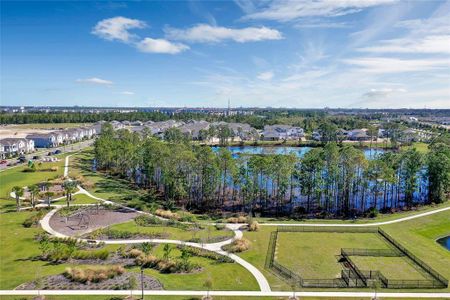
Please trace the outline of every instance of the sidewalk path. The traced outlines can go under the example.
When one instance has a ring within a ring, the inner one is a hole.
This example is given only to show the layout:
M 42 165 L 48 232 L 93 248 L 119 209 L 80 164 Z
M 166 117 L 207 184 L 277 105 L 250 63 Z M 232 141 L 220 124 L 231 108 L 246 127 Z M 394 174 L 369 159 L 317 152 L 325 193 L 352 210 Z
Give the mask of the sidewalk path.
M 119 295 L 123 296 L 130 295 L 130 290 L 41 290 L 39 295 Z M 293 292 L 273 291 L 260 292 L 258 291 L 211 291 L 208 293 L 212 296 L 228 296 L 251 297 L 288 297 L 293 295 Z M 374 292 L 296 292 L 296 297 L 322 297 L 330 299 L 343 298 L 352 298 L 352 297 L 361 299 L 363 297 L 369 299 L 374 296 Z M 425 298 L 450 299 L 450 293 L 410 293 L 400 292 L 396 293 L 392 292 L 388 293 L 379 292 L 377 295 L 380 299 L 387 298 L 399 299 L 400 298 Z M 207 291 L 177 290 L 145 290 L 143 294 L 150 296 L 154 295 L 171 296 L 203 296 L 207 294 Z M 0 290 L 0 295 L 36 295 L 39 293 L 35 290 Z M 141 295 L 141 290 L 133 290 L 132 295 Z

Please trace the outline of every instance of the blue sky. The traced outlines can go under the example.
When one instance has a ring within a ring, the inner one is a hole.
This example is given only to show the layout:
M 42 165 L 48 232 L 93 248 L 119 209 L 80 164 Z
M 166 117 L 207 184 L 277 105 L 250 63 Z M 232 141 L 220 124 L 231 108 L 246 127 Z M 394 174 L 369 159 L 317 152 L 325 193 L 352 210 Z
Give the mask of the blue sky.
M 229 98 L 233 107 L 243 106 L 313 108 L 331 107 L 396 108 L 450 108 L 450 2 L 437 1 L 356 0 L 276 1 L 235 1 L 148 2 L 144 1 L 122 2 L 57 1 L 43 2 L 1 1 L 1 105 L 167 106 L 226 107 Z

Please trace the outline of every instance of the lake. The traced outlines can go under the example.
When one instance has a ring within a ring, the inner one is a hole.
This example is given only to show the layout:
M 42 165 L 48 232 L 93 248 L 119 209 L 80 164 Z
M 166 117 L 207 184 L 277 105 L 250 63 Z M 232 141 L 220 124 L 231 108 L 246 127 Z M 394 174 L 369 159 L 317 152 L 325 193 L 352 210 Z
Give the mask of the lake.
M 237 157 L 241 154 L 288 154 L 293 153 L 299 157 L 303 157 L 305 153 L 309 151 L 312 147 L 302 147 L 280 146 L 272 146 L 268 147 L 260 146 L 230 146 L 226 149 L 230 150 L 233 155 L 233 157 Z M 375 156 L 377 154 L 383 153 L 386 151 L 382 149 L 363 149 L 364 153 L 367 159 Z M 222 147 L 218 146 L 214 146 L 211 148 L 215 151 L 217 151 Z
M 437 240 L 437 242 L 448 250 L 450 251 L 450 236 L 446 236 L 448 237 L 444 237 Z

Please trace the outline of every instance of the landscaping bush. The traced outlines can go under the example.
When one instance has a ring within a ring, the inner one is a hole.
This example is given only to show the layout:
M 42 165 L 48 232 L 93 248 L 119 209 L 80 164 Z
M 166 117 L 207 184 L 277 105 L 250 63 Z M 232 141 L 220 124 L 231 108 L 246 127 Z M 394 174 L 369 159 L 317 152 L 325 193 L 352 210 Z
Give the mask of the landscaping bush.
M 170 234 L 163 232 L 145 232 L 147 233 L 134 232 L 123 230 L 118 230 L 107 228 L 103 229 L 99 229 L 92 232 L 87 235 L 87 238 L 92 239 L 106 238 L 107 239 L 127 239 L 140 237 L 151 238 L 167 238 Z
M 239 216 L 237 217 L 231 217 L 226 219 L 226 222 L 229 223 L 246 223 L 247 221 L 247 217 L 243 216 Z
M 22 224 L 25 228 L 36 227 L 39 223 L 39 222 L 45 215 L 50 210 L 46 209 L 40 209 L 37 211 L 38 212 L 31 215 L 26 219 L 24 220 Z
M 155 214 L 163 218 L 177 220 L 177 222 L 180 218 L 179 214 L 171 212 L 170 210 L 156 209 L 155 212 Z
M 135 223 L 139 226 L 143 226 L 143 227 L 147 226 L 162 225 L 166 222 L 154 216 L 146 215 L 140 215 L 134 219 Z
M 250 223 L 249 221 L 248 227 L 248 231 L 258 231 L 260 227 L 259 223 L 256 221 L 251 221 Z
M 225 229 L 225 225 L 216 223 L 214 226 L 215 226 L 216 230 L 221 230 Z
M 66 277 L 73 281 L 82 283 L 99 282 L 107 279 L 114 278 L 115 276 L 123 274 L 126 270 L 121 266 L 93 266 L 91 267 L 83 268 L 79 267 L 67 268 L 64 274 Z
M 71 258 L 76 259 L 93 259 L 104 260 L 108 259 L 109 255 L 110 254 L 108 250 L 104 249 L 100 249 L 102 250 L 90 251 L 82 250 L 76 251 L 72 254 Z
M 251 243 L 248 239 L 242 238 L 241 239 L 237 239 L 235 240 L 230 244 L 223 247 L 224 249 L 225 250 L 234 253 L 242 252 L 248 250 L 250 247 Z
M 221 255 L 215 252 L 203 249 L 198 248 L 179 245 L 177 247 L 180 249 L 185 249 L 183 250 L 187 251 L 193 256 L 201 257 L 211 259 L 219 262 L 228 263 L 233 263 L 234 261 L 230 258 L 227 256 Z

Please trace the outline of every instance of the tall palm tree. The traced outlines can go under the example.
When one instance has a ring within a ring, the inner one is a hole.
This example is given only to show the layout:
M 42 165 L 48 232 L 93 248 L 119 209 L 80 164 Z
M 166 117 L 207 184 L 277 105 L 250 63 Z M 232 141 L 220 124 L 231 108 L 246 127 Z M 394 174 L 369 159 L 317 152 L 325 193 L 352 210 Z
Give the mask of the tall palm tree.
M 67 207 L 71 206 L 70 205 L 70 201 L 72 201 L 72 194 L 75 192 L 77 183 L 74 181 L 66 180 L 63 185 L 64 191 L 65 189 L 66 197 Z
M 16 201 L 16 208 L 18 212 L 20 209 L 20 196 L 21 198 L 24 194 L 24 190 L 23 188 L 18 186 L 14 186 L 12 189 L 12 192 L 14 192 Z
M 38 195 L 39 191 L 40 191 L 38 186 L 36 185 L 31 185 L 28 189 L 29 192 L 31 197 L 31 204 L 33 208 L 35 208 L 36 202 L 36 195 Z

